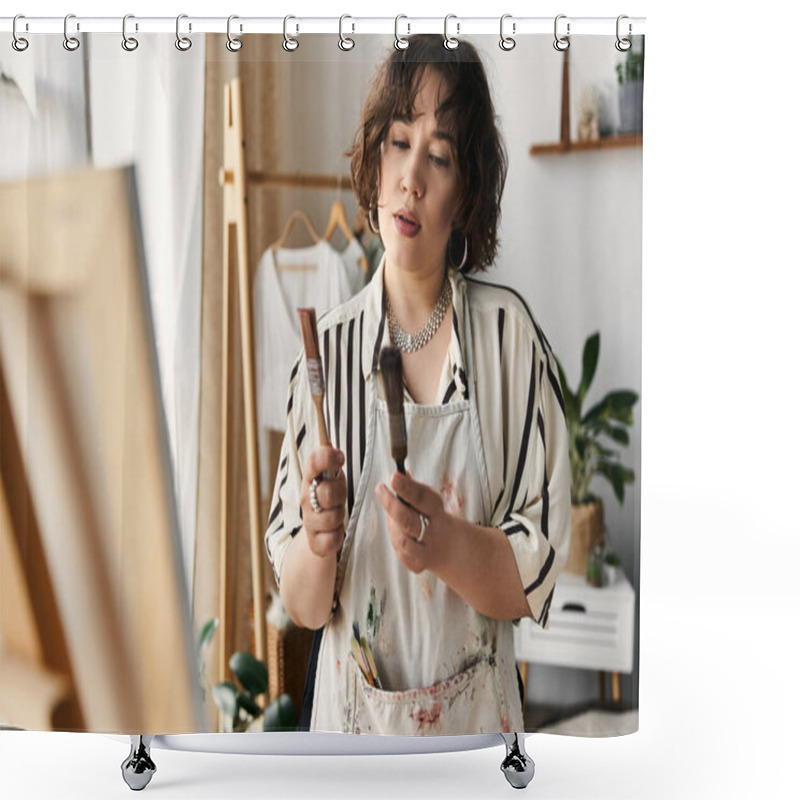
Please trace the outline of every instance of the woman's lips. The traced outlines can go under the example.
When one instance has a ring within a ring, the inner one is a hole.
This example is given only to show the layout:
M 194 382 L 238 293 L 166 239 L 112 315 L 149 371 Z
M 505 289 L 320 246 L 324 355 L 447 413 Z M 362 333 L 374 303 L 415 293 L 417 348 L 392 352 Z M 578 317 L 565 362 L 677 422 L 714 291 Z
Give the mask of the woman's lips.
M 401 214 L 394 215 L 395 226 L 399 233 L 405 237 L 412 238 L 417 235 L 421 226 L 416 222 L 405 217 Z

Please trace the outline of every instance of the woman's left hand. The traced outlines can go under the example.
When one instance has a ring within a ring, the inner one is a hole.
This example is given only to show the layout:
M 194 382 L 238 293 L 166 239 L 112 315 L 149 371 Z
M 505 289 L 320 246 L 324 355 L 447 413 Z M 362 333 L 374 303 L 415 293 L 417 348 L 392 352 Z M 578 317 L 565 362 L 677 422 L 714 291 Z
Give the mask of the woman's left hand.
M 391 480 L 391 487 L 397 495 L 393 494 L 385 484 L 379 483 L 376 488 L 376 494 L 387 515 L 388 528 L 392 545 L 401 563 L 413 573 L 418 574 L 425 570 L 435 571 L 436 567 L 445 556 L 448 544 L 447 530 L 453 523 L 453 517 L 445 511 L 443 500 L 440 494 L 428 485 L 416 481 L 409 475 L 395 472 Z M 398 497 L 403 498 L 409 505 L 402 503 Z

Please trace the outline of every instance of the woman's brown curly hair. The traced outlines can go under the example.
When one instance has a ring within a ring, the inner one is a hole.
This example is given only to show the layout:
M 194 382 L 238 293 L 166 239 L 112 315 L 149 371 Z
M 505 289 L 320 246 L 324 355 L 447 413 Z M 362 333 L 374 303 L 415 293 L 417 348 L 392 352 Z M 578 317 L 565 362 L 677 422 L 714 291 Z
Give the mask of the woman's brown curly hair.
M 507 156 L 498 128 L 486 74 L 478 53 L 471 44 L 462 40 L 456 50 L 444 49 L 441 36 L 416 35 L 409 37 L 409 46 L 403 50 L 395 50 L 376 72 L 362 110 L 360 124 L 350 151 L 352 184 L 361 209 L 367 214 L 377 206 L 380 179 L 381 145 L 394 118 L 410 116 L 425 70 L 432 69 L 443 78 L 446 95 L 435 111 L 440 127 L 453 137 L 459 196 L 455 218 L 459 227 L 451 235 L 447 248 L 453 262 L 460 263 L 465 237 L 468 244 L 468 258 L 461 272 L 483 271 L 494 261 L 498 246 L 497 230 L 500 216 L 500 205 L 507 172 Z

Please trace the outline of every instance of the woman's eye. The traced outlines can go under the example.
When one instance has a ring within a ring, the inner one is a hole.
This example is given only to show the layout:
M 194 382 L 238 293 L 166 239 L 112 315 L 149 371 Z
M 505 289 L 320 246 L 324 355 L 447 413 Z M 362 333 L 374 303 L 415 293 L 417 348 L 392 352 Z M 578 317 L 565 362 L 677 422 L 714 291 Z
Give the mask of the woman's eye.
M 431 157 L 432 161 L 438 166 L 445 167 L 449 165 L 449 160 L 446 158 L 438 156 L 432 154 Z
M 392 142 L 392 146 L 402 149 L 407 149 L 409 145 L 408 144 L 407 142 L 400 140 L 393 140 Z

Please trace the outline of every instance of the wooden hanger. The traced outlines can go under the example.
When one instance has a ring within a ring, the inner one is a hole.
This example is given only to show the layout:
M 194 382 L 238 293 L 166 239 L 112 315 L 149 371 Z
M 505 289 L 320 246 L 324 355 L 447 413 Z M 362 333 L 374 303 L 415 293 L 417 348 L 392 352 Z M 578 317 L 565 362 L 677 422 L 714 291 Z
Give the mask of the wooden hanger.
M 319 243 L 320 237 L 316 231 L 307 213 L 301 209 L 297 209 L 292 212 L 280 237 L 270 246 L 274 252 L 284 247 L 293 226 L 295 222 L 299 221 L 303 223 L 304 227 L 315 244 Z M 316 265 L 294 264 L 280 265 L 276 263 L 276 269 L 280 270 L 305 271 L 314 271 L 317 269 Z
M 348 223 L 345 207 L 341 200 L 336 199 L 332 205 L 327 228 L 323 238 L 329 243 L 338 226 L 347 240 L 348 244 L 352 242 L 355 236 Z M 368 272 L 369 267 L 365 254 L 359 258 L 359 264 L 364 272 Z
M 323 237 L 329 243 L 338 226 L 344 235 L 349 244 L 355 236 L 349 226 L 344 205 L 341 200 L 335 200 L 331 207 L 329 219 L 327 228 Z

